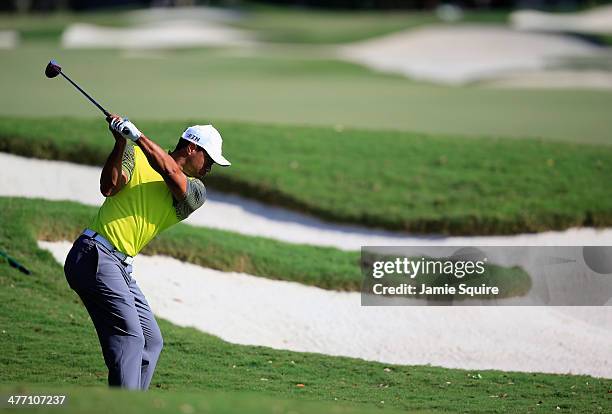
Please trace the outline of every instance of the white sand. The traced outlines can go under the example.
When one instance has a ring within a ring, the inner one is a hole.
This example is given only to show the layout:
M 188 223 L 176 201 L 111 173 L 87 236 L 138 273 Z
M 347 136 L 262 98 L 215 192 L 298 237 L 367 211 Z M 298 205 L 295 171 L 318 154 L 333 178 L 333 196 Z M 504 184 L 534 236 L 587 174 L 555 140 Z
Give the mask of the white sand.
M 156 315 L 180 326 L 191 326 L 233 343 L 267 346 L 275 348 L 347 356 L 398 364 L 426 364 L 455 368 L 584 374 L 612 378 L 612 362 L 610 358 L 610 345 L 612 341 L 612 312 L 610 307 L 587 308 L 519 307 L 360 307 L 360 294 L 324 290 L 284 281 L 274 281 L 243 274 L 219 272 L 160 256 L 138 256 L 135 265 L 135 276 Z M 50 250 L 59 263 L 63 263 L 71 244 L 67 242 L 38 242 L 42 248 Z
M 19 41 L 19 32 L 12 30 L 0 30 L 0 49 L 14 49 L 18 45 Z
M 106 27 L 82 23 L 76 23 L 69 26 L 62 35 L 61 43 L 64 48 L 107 48 L 130 49 L 165 49 L 210 46 L 233 46 L 254 44 L 251 37 L 244 31 L 228 27 L 220 23 L 216 23 L 211 21 L 201 22 L 190 20 L 172 20 L 148 23 L 137 26 L 125 28 Z
M 606 5 L 581 12 L 573 13 L 550 13 L 531 10 L 521 10 L 512 13 L 510 17 L 511 24 L 516 28 L 520 30 L 525 30 L 545 32 L 567 32 L 593 34 L 612 34 L 612 5 Z
M 460 26 L 432 26 L 414 30 L 409 30 L 345 46 L 339 48 L 340 57 L 359 63 L 379 71 L 397 73 L 421 80 L 452 84 L 460 84 L 493 78 L 514 72 L 542 70 L 556 63 L 560 59 L 573 57 L 597 56 L 602 52 L 599 48 L 578 39 L 556 35 L 522 32 L 503 27 L 487 25 L 462 25 Z
M 357 250 L 363 245 L 414 245 L 418 246 L 431 245 L 459 246 L 464 245 L 513 245 L 518 246 L 537 245 L 612 245 L 612 229 L 597 230 L 588 228 L 575 228 L 560 232 L 551 232 L 505 236 L 461 237 L 421 236 L 373 230 L 368 228 L 327 223 L 305 215 L 266 205 L 236 196 L 220 194 L 213 190 L 209 190 L 209 200 L 187 220 L 188 224 L 223 229 L 247 235 L 261 236 L 288 242 L 327 246 L 348 250 Z M 4 178 L 0 184 L 0 196 L 38 197 L 53 200 L 70 200 L 91 205 L 100 205 L 104 199 L 98 191 L 100 168 L 84 166 L 65 162 L 30 159 L 0 152 L 0 175 Z M 24 171 L 34 171 L 37 179 L 33 180 Z

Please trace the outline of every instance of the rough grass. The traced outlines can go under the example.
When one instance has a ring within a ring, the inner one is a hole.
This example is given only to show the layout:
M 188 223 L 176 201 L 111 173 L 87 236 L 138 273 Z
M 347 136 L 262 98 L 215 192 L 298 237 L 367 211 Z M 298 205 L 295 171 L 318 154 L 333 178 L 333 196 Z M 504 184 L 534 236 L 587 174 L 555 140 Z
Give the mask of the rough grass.
M 259 237 L 244 236 L 230 232 L 180 224 L 163 233 L 155 239 L 143 250 L 143 254 L 161 254 L 206 267 L 224 271 L 242 272 L 272 279 L 292 281 L 327 289 L 357 291 L 361 290 L 363 278 L 360 268 L 360 253 L 340 251 L 336 249 L 284 243 Z M 72 241 L 88 226 L 97 209 L 70 202 L 57 202 L 38 199 L 0 198 L 0 208 L 3 212 L 0 224 L 18 223 L 37 240 L 59 241 L 64 240 Z M 496 298 L 521 296 L 527 293 L 531 286 L 531 278 L 522 269 L 488 266 L 488 273 L 484 276 L 469 278 L 463 282 L 476 287 L 481 283 L 500 287 L 500 294 Z M 431 280 L 429 278 L 418 283 L 441 285 L 446 281 Z M 0 250 L 10 250 L 10 244 L 3 248 L 0 244 Z
M 612 200 L 608 186 L 612 173 L 612 148 L 531 140 L 514 140 L 487 138 L 462 138 L 383 131 L 369 131 L 220 122 L 215 124 L 225 136 L 224 149 L 233 165 L 228 169 L 215 168 L 206 183 L 213 187 L 319 216 L 325 219 L 420 233 L 463 234 L 507 234 L 563 229 L 574 226 L 606 226 L 612 224 Z M 0 118 L 0 150 L 33 157 L 64 160 L 88 164 L 102 164 L 112 146 L 112 140 L 103 120 Z M 172 147 L 185 127 L 199 121 L 195 120 L 156 122 L 135 120 L 144 132 L 162 145 Z
M 238 392 L 208 391 L 179 391 L 167 392 L 155 389 L 146 393 L 138 393 L 115 389 L 70 386 L 66 387 L 33 385 L 19 385 L 15 386 L 0 386 L 0 394 L 5 395 L 66 395 L 65 405 L 61 407 L 49 406 L 45 407 L 27 406 L 19 406 L 18 411 L 30 413 L 57 411 L 68 414 L 106 414 L 110 412 L 119 412 L 127 414 L 149 413 L 154 412 L 160 414 L 192 413 L 241 414 L 297 413 L 371 414 L 381 412 L 382 403 L 377 407 L 373 404 L 359 404 L 343 401 L 326 401 L 320 402 L 312 400 L 265 395 L 260 392 L 242 391 Z M 403 412 L 399 410 L 387 408 L 384 413 L 392 414 Z M 419 410 L 419 413 L 434 412 L 429 410 L 423 411 Z
M 17 218 L 0 225 L 0 248 L 9 249 L 13 256 L 27 263 L 34 273 L 29 277 L 8 266 L 0 264 L 0 381 L 3 395 L 14 392 L 32 393 L 43 389 L 67 393 L 74 409 L 90 412 L 117 406 L 129 412 L 139 412 L 137 407 L 189 405 L 203 411 L 201 393 L 211 405 L 227 412 L 259 412 L 269 407 L 289 407 L 318 412 L 335 409 L 334 404 L 368 404 L 353 408 L 357 413 L 375 406 L 404 410 L 432 412 L 520 412 L 561 410 L 586 413 L 603 412 L 609 405 L 610 380 L 581 376 L 447 369 L 425 366 L 395 366 L 355 359 L 231 344 L 189 328 L 180 328 L 163 320 L 159 320 L 165 341 L 165 347 L 152 383 L 153 392 L 142 397 L 104 391 L 106 372 L 95 333 L 85 309 L 67 285 L 61 268 L 48 252 L 38 249 L 33 233 Z M 256 393 L 264 399 L 260 402 L 252 401 L 243 392 Z M 24 383 L 36 386 L 15 387 Z M 273 402 L 273 399 L 293 400 Z M 138 398 L 149 398 L 146 403 Z
M 245 236 L 221 230 L 179 224 L 161 234 L 143 250 L 143 254 L 161 254 L 171 256 L 180 260 L 219 270 L 241 272 L 273 279 L 287 280 L 329 289 L 358 291 L 361 285 L 362 277 L 359 266 L 360 257 L 358 252 L 347 252 L 330 248 L 290 244 L 257 237 Z M 70 202 L 60 202 L 38 199 L 8 198 L 0 197 L 0 226 L 8 226 L 12 223 L 18 223 L 31 238 L 54 241 L 66 240 L 73 241 L 89 225 L 96 212 L 97 208 Z M 8 243 L 0 248 L 11 254 L 11 247 Z M 24 259 L 24 265 L 28 267 L 29 259 Z

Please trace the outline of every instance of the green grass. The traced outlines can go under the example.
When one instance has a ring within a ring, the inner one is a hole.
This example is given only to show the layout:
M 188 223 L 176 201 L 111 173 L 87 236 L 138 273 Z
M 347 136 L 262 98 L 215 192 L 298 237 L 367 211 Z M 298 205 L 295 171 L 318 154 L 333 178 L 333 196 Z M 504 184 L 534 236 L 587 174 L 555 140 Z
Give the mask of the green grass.
M 91 414 L 100 413 L 119 412 L 127 414 L 144 413 L 174 414 L 179 413 L 213 413 L 222 414 L 237 413 L 241 414 L 300 413 L 365 414 L 380 413 L 384 404 L 379 403 L 377 408 L 374 404 L 354 404 L 349 402 L 327 401 L 321 402 L 298 399 L 280 398 L 253 392 L 193 391 L 189 392 L 183 391 L 168 392 L 157 390 L 151 390 L 147 393 L 137 393 L 114 389 L 69 386 L 71 387 L 53 387 L 20 385 L 11 387 L 7 386 L 0 386 L 0 395 L 66 395 L 65 405 L 61 408 L 53 407 L 18 406 L 18 412 L 56 412 L 81 414 L 86 413 Z M 387 408 L 384 412 L 390 414 L 403 412 L 396 409 Z M 429 410 L 419 410 L 419 413 L 436 412 Z
M 402 11 L 339 11 L 316 9 L 266 6 L 246 4 L 234 9 L 227 9 L 235 12 L 236 20 L 227 23 L 236 27 L 250 31 L 261 41 L 302 44 L 331 44 L 357 41 L 426 24 L 441 22 L 433 12 Z M 46 14 L 31 14 L 23 15 L 0 13 L 0 29 L 18 30 L 24 42 L 58 42 L 64 29 L 72 23 L 88 23 L 106 26 L 127 26 L 135 22 L 130 10 L 109 10 L 93 12 L 58 12 Z M 467 11 L 461 23 L 503 23 L 507 21 L 508 11 Z
M 235 26 L 255 32 L 260 40 L 268 42 L 317 44 L 342 43 L 362 40 L 426 24 L 440 22 L 433 12 L 379 11 L 336 11 L 308 9 L 274 8 L 260 7 L 253 9 L 246 13 L 243 19 L 234 23 Z
M 139 404 L 141 398 L 151 398 L 144 406 L 188 404 L 203 410 L 202 397 L 213 407 L 238 412 L 259 412 L 271 406 L 317 411 L 331 409 L 332 405 L 361 404 L 345 410 L 366 411 L 375 406 L 405 410 L 432 412 L 516 412 L 561 410 L 590 413 L 603 411 L 609 404 L 610 380 L 581 376 L 448 369 L 426 366 L 395 366 L 355 359 L 231 344 L 193 329 L 177 327 L 164 320 L 159 320 L 165 341 L 165 347 L 152 383 L 153 392 L 144 397 L 112 393 L 96 389 L 105 385 L 106 372 L 92 324 L 77 296 L 68 288 L 62 270 L 49 253 L 37 248 L 34 236 L 20 219 L 11 219 L 0 225 L 0 249 L 9 249 L 12 255 L 28 264 L 34 274 L 26 276 L 0 263 L 0 381 L 3 393 L 51 390 L 68 394 L 74 410 L 81 406 L 88 412 L 117 405 L 129 398 Z M 138 412 L 138 407 L 121 405 L 123 411 Z M 18 388 L 14 385 L 26 383 L 35 387 Z
M 362 287 L 363 276 L 360 269 L 360 254 L 356 252 L 346 252 L 331 248 L 289 244 L 263 238 L 246 236 L 224 231 L 181 224 L 161 234 L 143 250 L 143 254 L 159 254 L 173 257 L 180 260 L 219 270 L 241 272 L 273 279 L 293 281 L 326 289 L 360 291 Z M 3 212 L 0 224 L 19 223 L 34 239 L 51 241 L 74 240 L 91 222 L 98 208 L 70 202 L 58 202 L 39 199 L 9 198 L 0 198 L 0 208 Z M 531 279 L 523 269 L 488 266 L 486 275 L 462 280 L 469 285 L 477 286 L 481 283 L 500 287 L 501 292 L 497 298 L 525 295 L 531 287 Z M 440 285 L 440 280 L 419 279 L 419 283 Z M 0 250 L 10 250 L 10 246 L 0 246 Z
M 360 258 L 359 252 L 346 252 L 331 248 L 289 244 L 263 238 L 246 236 L 220 230 L 179 224 L 160 235 L 145 248 L 143 254 L 164 254 L 178 259 L 218 270 L 242 272 L 274 279 L 288 280 L 329 289 L 358 291 L 361 285 L 362 277 L 359 266 Z M 7 198 L 0 198 L 0 224 L 5 227 L 17 221 L 31 239 L 56 241 L 63 240 L 74 240 L 91 222 L 98 208 L 71 202 L 57 202 L 39 199 Z M 11 253 L 11 245 L 3 245 L 0 249 Z M 26 258 L 23 264 L 27 267 L 31 258 Z M 528 279 L 525 288 L 529 287 Z
M 67 12 L 18 14 L 12 13 L 0 13 L 0 30 L 18 30 L 22 42 L 59 42 L 62 33 L 69 24 L 76 23 L 87 23 L 114 27 L 127 25 L 129 21 L 124 14 L 106 11 L 104 12 L 96 12 L 74 13 Z
M 93 117 L 98 111 L 62 79 L 46 79 L 42 72 L 50 58 L 57 58 L 67 73 L 111 111 L 128 115 L 135 119 L 165 119 L 230 120 L 284 124 L 297 124 L 377 130 L 402 130 L 462 136 L 538 137 L 566 141 L 611 144 L 612 119 L 608 110 L 612 105 L 612 93 L 608 91 L 578 90 L 512 90 L 485 88 L 475 86 L 453 87 L 412 82 L 404 77 L 378 74 L 356 65 L 336 61 L 332 53 L 308 47 L 272 47 L 241 49 L 215 49 L 149 52 L 126 52 L 107 50 L 68 50 L 46 44 L 27 44 L 17 49 L 0 51 L 5 75 L 0 78 L 0 88 L 6 98 L 0 101 L 0 115 L 17 116 L 66 116 Z
M 428 24 L 443 24 L 434 12 L 430 11 L 382 10 L 336 10 L 309 8 L 300 8 L 265 6 L 252 6 L 246 8 L 246 12 L 241 19 L 232 24 L 238 27 L 254 31 L 261 40 L 271 42 L 306 44 L 332 44 L 354 42 L 388 34 L 396 31 L 405 30 Z M 494 23 L 498 24 L 507 23 L 509 11 L 488 11 L 476 10 L 465 12 L 462 19 L 455 24 L 474 23 Z
M 333 129 L 266 125 L 230 122 L 215 122 L 225 137 L 224 150 L 233 164 L 229 169 L 216 168 L 205 181 L 210 186 L 316 215 L 326 219 L 409 231 L 415 233 L 476 234 L 507 234 L 569 228 L 573 226 L 606 226 L 612 224 L 612 198 L 609 193 L 609 182 L 612 175 L 612 147 L 556 143 L 537 140 L 517 140 L 486 138 L 462 138 L 383 131 L 344 130 L 340 132 Z M 0 150 L 40 158 L 59 159 L 88 164 L 102 164 L 114 142 L 102 120 L 0 118 Z M 134 120 L 145 133 L 164 146 L 172 147 L 186 126 L 203 120 L 170 121 L 164 122 Z

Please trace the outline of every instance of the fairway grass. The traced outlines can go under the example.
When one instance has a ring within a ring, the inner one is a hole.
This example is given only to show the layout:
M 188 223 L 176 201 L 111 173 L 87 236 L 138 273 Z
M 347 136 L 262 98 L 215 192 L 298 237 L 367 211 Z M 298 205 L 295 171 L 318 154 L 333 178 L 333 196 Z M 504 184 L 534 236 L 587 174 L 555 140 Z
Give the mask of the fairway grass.
M 374 11 L 370 10 L 356 11 L 341 11 L 308 9 L 304 8 L 298 10 L 289 8 L 261 7 L 253 7 L 241 19 L 236 21 L 233 25 L 255 32 L 259 40 L 269 42 L 307 44 L 334 44 L 358 41 L 416 27 L 421 25 L 441 22 L 433 12 L 397 11 Z
M 210 49 L 171 51 L 135 51 L 63 49 L 43 42 L 23 45 L 14 50 L 0 50 L 0 57 L 6 75 L 0 78 L 0 87 L 6 99 L 0 100 L 0 115 L 37 117 L 51 116 L 92 117 L 99 113 L 90 104 L 62 79 L 46 79 L 42 72 L 50 58 L 56 58 L 67 73 L 108 109 L 134 119 L 181 120 L 189 118 L 204 122 L 230 120 L 263 123 L 315 125 L 329 127 L 414 131 L 433 134 L 523 138 L 528 137 L 577 142 L 612 144 L 612 119 L 608 110 L 612 105 L 612 91 L 564 90 L 518 90 L 485 88 L 474 86 L 456 87 L 417 83 L 400 76 L 376 73 L 357 65 L 336 60 L 334 49 L 329 46 L 264 46 L 253 48 Z
M 425 234 L 477 235 L 506 234 L 559 230 L 577 226 L 602 227 L 612 225 L 612 198 L 609 191 L 609 183 L 612 176 L 612 146 L 583 145 L 527 139 L 463 138 L 384 131 L 344 130 L 325 128 L 281 126 L 232 122 L 215 122 L 225 138 L 223 151 L 234 164 L 229 168 L 215 168 L 205 182 L 208 186 L 314 215 L 329 220 Z M 114 142 L 102 120 L 62 119 L 25 119 L 0 117 L 0 150 L 26 156 L 102 165 Z M 135 121 L 144 133 L 165 147 L 173 148 L 180 133 L 198 119 L 179 121 Z
M 250 31 L 261 41 L 302 44 L 334 44 L 361 40 L 431 23 L 442 23 L 433 11 L 403 11 L 397 10 L 387 11 L 365 10 L 358 11 L 315 9 L 249 4 L 242 3 L 239 7 L 226 9 L 216 8 L 215 11 L 228 11 L 234 17 L 226 23 Z M 17 30 L 26 42 L 46 41 L 51 42 L 59 42 L 61 34 L 68 25 L 75 23 L 87 23 L 105 26 L 127 26 L 138 22 L 132 10 L 115 7 L 95 12 L 59 12 L 43 14 L 16 14 L 0 13 L 0 30 Z M 508 11 L 467 11 L 460 23 L 484 22 L 489 23 L 506 23 Z M 170 10 L 168 16 L 174 16 L 174 10 Z
M 396 366 L 354 359 L 230 344 L 210 335 L 159 320 L 165 344 L 152 385 L 153 392 L 133 399 L 135 405 L 122 406 L 128 412 L 140 412 L 136 405 L 158 404 L 173 408 L 178 404 L 189 404 L 203 410 L 203 397 L 212 406 L 228 412 L 259 412 L 267 407 L 296 407 L 321 412 L 336 404 L 364 404 L 368 406 L 339 408 L 340 412 L 366 412 L 375 406 L 397 409 L 430 412 L 515 412 L 563 410 L 590 413 L 603 411 L 608 405 L 612 381 L 585 376 L 448 369 L 426 366 Z M 49 252 L 38 249 L 33 233 L 24 229 L 23 221 L 13 218 L 0 226 L 0 247 L 28 266 L 33 273 L 27 276 L 0 262 L 0 367 L 1 393 L 48 391 L 67 394 L 74 407 L 84 407 L 87 412 L 115 406 L 131 395 L 101 390 L 106 380 L 106 372 L 94 329 L 84 308 L 75 294 L 68 287 L 61 268 Z M 17 384 L 31 384 L 24 388 L 16 388 Z M 149 397 L 148 403 L 138 399 Z

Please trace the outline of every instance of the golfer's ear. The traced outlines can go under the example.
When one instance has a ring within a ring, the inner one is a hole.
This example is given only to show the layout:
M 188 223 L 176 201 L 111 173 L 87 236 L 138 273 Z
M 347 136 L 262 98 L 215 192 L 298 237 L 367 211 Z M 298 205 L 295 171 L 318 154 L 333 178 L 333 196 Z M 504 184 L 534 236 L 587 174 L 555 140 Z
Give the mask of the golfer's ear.
M 188 146 L 188 154 L 190 154 L 198 150 L 196 144 L 192 143 L 189 143 Z

